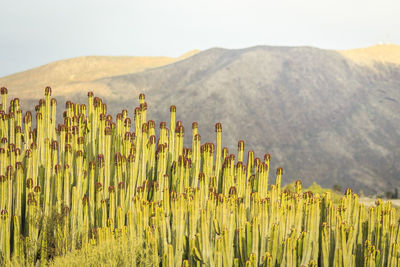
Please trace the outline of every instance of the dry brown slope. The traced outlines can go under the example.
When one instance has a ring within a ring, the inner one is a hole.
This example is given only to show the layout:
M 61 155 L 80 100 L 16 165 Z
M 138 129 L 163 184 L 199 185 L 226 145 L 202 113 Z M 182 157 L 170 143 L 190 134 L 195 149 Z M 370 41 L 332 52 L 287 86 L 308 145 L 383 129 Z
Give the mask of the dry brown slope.
M 151 68 L 167 65 L 191 56 L 199 51 L 193 50 L 177 58 L 167 57 L 144 57 L 122 56 L 87 56 L 57 61 L 32 69 L 0 78 L 0 85 L 9 88 L 10 92 L 10 97 L 14 97 L 22 95 L 26 98 L 37 98 L 41 97 L 42 91 L 47 85 L 57 89 L 53 91 L 55 96 L 66 96 L 78 92 L 92 90 L 105 96 L 109 95 L 112 93 L 107 87 L 91 82 L 99 79 L 107 77 L 139 72 Z
M 382 44 L 380 45 L 376 45 L 365 48 L 354 49 L 346 50 L 339 50 L 338 52 L 342 54 L 342 55 L 356 63 L 364 65 L 372 65 L 375 63 L 388 63 L 393 64 L 400 65 L 400 46 L 393 44 Z

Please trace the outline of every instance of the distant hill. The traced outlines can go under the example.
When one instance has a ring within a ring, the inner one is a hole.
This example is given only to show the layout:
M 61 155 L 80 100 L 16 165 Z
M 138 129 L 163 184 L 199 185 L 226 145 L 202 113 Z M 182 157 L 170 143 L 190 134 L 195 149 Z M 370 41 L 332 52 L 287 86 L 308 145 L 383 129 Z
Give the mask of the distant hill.
M 10 88 L 11 97 L 18 96 L 23 92 L 25 98 L 38 98 L 42 96 L 43 87 L 50 86 L 54 88 L 54 96 L 67 96 L 81 92 L 91 90 L 104 96 L 112 94 L 109 88 L 105 88 L 98 84 L 92 82 L 100 78 L 138 72 L 148 69 L 165 65 L 184 59 L 198 52 L 198 50 L 193 50 L 177 58 L 165 57 L 144 57 L 122 56 L 87 56 L 58 61 L 51 63 L 29 70 L 0 78 L 0 85 Z
M 392 44 L 381 44 L 383 45 L 378 45 L 365 48 L 354 49 L 348 50 L 343 50 L 337 51 L 346 57 L 360 64 L 367 65 L 373 65 L 377 63 L 381 63 L 400 64 L 400 46 Z
M 138 102 L 137 97 L 140 92 L 145 92 L 149 108 L 149 117 L 162 121 L 168 121 L 169 106 L 174 103 L 177 107 L 177 119 L 182 120 L 189 137 L 191 133 L 191 122 L 198 121 L 202 141 L 215 141 L 214 126 L 216 122 L 223 122 L 223 144 L 236 152 L 238 139 L 246 140 L 246 149 L 253 149 L 260 158 L 266 153 L 271 153 L 273 169 L 281 165 L 285 170 L 284 179 L 288 182 L 301 178 L 307 186 L 315 181 L 325 187 L 331 187 L 336 184 L 370 193 L 391 191 L 400 186 L 400 101 L 400 61 L 395 59 L 400 53 L 400 47 L 383 45 L 359 50 L 341 51 L 325 50 L 309 47 L 276 47 L 262 46 L 233 50 L 215 48 L 200 52 L 175 63 L 133 73 L 100 78 L 87 84 L 103 89 L 95 93 L 105 96 L 110 112 L 114 114 L 126 107 L 131 115 Z M 84 92 L 73 94 L 73 100 L 86 102 L 86 91 L 92 88 L 82 85 Z M 44 86 L 38 87 L 27 86 L 43 94 Z M 5 84 L 2 78 L 0 84 Z

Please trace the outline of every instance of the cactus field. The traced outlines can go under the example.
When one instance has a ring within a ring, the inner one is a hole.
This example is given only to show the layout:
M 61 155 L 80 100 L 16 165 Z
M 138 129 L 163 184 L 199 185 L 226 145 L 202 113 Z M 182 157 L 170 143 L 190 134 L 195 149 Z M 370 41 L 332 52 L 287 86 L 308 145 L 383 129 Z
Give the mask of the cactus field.
M 245 142 L 239 139 L 237 148 L 222 147 L 222 123 L 215 124 L 215 142 L 202 142 L 196 121 L 191 126 L 191 147 L 184 147 L 185 129 L 181 121 L 176 120 L 176 106 L 170 106 L 170 122 L 160 122 L 158 128 L 154 121 L 147 118 L 147 106 L 144 93 L 139 95 L 140 105 L 134 109 L 133 119 L 129 118 L 127 110 L 123 110 L 114 118 L 107 113 L 107 104 L 89 91 L 87 104 L 66 102 L 62 122 L 56 123 L 57 101 L 51 98 L 51 87 L 45 88 L 45 99 L 41 99 L 35 109 L 35 114 L 23 111 L 19 99 L 7 100 L 7 88 L 1 89 L 0 128 L 0 265 L 39 266 L 53 265 L 62 257 L 96 250 L 106 252 L 118 246 L 121 253 L 108 265 L 119 266 L 346 266 L 400 266 L 400 236 L 399 211 L 388 201 L 377 200 L 375 206 L 367 207 L 359 202 L 358 195 L 347 188 L 338 203 L 334 202 L 330 193 L 319 194 L 304 190 L 299 179 L 290 190 L 283 187 L 284 169 L 270 170 L 270 154 L 256 156 L 253 151 L 245 151 Z M 83 263 L 75 262 L 70 265 L 106 265 L 99 258 Z

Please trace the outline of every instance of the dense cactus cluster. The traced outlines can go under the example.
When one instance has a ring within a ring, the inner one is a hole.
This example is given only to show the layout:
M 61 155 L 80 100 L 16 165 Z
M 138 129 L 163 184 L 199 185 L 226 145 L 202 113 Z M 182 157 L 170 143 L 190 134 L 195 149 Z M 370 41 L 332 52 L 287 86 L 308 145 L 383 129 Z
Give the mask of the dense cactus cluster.
M 0 141 L 0 253 L 3 264 L 18 262 L 25 265 L 48 264 L 52 258 L 77 249 L 83 249 L 117 239 L 147 250 L 155 265 L 167 266 L 400 266 L 400 233 L 397 210 L 388 202 L 377 201 L 376 206 L 367 208 L 358 202 L 358 196 L 348 188 L 338 205 L 334 204 L 329 193 L 321 195 L 303 191 L 301 182 L 297 181 L 292 191 L 281 189 L 282 168 L 277 169 L 274 183 L 269 185 L 270 154 L 258 159 L 251 150 L 244 159 L 244 142 L 239 140 L 237 155 L 230 154 L 227 148 L 222 148 L 222 124 L 216 123 L 216 142 L 202 144 L 196 121 L 192 125 L 192 148 L 184 147 L 185 130 L 181 121 L 176 121 L 176 107 L 171 105 L 169 129 L 164 121 L 156 132 L 155 122 L 146 118 L 147 106 L 144 94 L 139 95 L 140 105 L 135 110 L 133 123 L 125 110 L 118 114 L 115 121 L 107 113 L 107 105 L 92 93 L 88 93 L 88 105 L 67 102 L 63 124 L 56 125 L 56 100 L 51 98 L 51 88 L 46 88 L 45 97 L 36 107 L 35 121 L 29 111 L 23 116 L 18 99 L 13 99 L 8 107 L 6 88 L 1 88 Z

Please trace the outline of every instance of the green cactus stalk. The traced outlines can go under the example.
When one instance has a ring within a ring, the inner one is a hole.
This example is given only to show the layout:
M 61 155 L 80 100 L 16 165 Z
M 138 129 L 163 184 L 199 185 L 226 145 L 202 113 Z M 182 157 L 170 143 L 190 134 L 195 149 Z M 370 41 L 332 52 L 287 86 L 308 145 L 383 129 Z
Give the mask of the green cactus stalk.
M 8 262 L 10 258 L 10 251 L 11 253 L 10 246 L 10 221 L 8 213 L 8 211 L 3 209 L 1 212 L 1 252 L 6 263 L 7 262 Z

